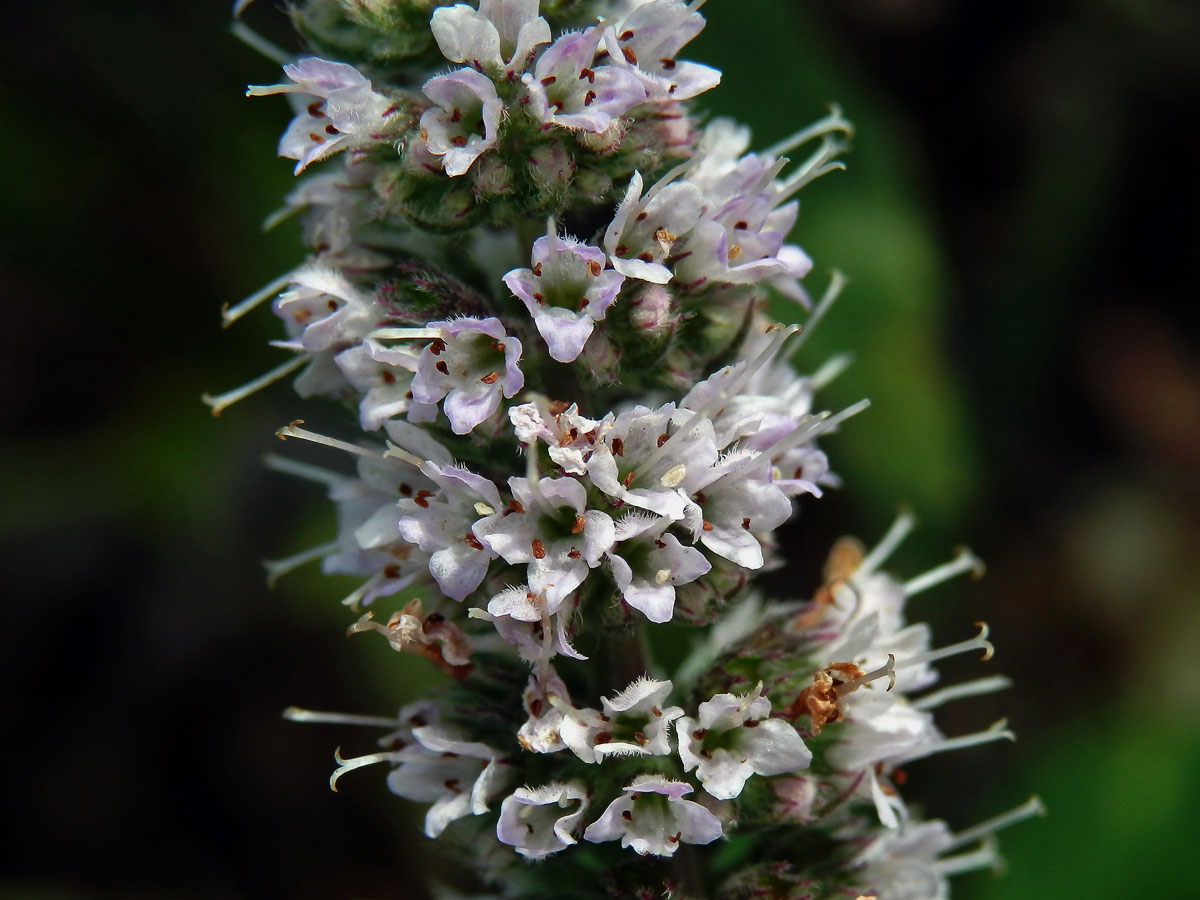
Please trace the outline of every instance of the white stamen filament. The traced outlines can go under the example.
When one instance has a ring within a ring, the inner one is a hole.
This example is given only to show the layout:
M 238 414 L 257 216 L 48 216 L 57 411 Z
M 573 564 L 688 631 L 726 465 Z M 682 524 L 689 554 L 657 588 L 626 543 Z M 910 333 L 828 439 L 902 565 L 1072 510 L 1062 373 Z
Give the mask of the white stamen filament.
M 997 831 L 1036 816 L 1040 817 L 1046 815 L 1046 809 L 1040 798 L 1035 795 L 1022 805 L 976 825 L 953 836 L 954 840 L 946 849 L 948 850 L 963 846 L 973 841 L 986 838 Z
M 768 330 L 770 337 L 766 346 L 746 363 L 741 372 L 733 379 L 733 383 L 715 392 L 710 401 L 700 406 L 680 429 L 659 447 L 648 455 L 635 469 L 635 474 L 642 474 L 692 436 L 701 423 L 720 410 L 732 397 L 737 395 L 749 379 L 768 361 L 776 355 L 786 340 L 801 330 L 799 325 L 772 325 Z
M 288 425 L 277 430 L 276 437 L 284 441 L 290 438 L 296 438 L 327 446 L 369 459 L 380 460 L 385 459 L 385 454 L 379 451 L 329 437 L 297 427 L 298 425 L 303 424 L 303 420 L 296 420 Z
M 1015 734 L 1007 728 L 1007 719 L 1000 719 L 985 730 L 957 737 L 934 742 L 910 753 L 888 759 L 887 762 L 895 768 L 917 760 L 942 753 L 966 748 L 1005 739 L 1012 741 L 1016 740 Z
M 779 156 L 816 138 L 835 131 L 840 131 L 849 137 L 853 137 L 854 129 L 853 124 L 843 118 L 841 107 L 835 104 L 830 106 L 830 112 L 828 116 L 799 131 L 762 151 L 761 155 Z
M 308 549 L 288 557 L 278 560 L 264 560 L 263 565 L 267 572 L 267 577 L 266 581 L 268 588 L 274 588 L 279 578 L 310 562 L 314 561 L 337 551 L 340 546 L 335 542 L 328 542 Z
M 787 157 L 780 157 L 773 162 L 759 177 L 750 189 L 746 190 L 743 195 L 751 197 L 756 196 L 762 192 L 774 181 L 776 177 L 790 161 Z
M 283 718 L 296 722 L 305 723 L 353 725 L 394 729 L 399 727 L 403 724 L 398 719 L 378 716 L 360 715 L 318 711 L 292 706 L 282 712 Z
M 955 559 L 937 567 L 910 580 L 903 585 L 903 591 L 908 598 L 963 573 L 970 572 L 976 579 L 983 576 L 985 569 L 984 564 L 968 549 L 964 548 L 959 550 Z
M 980 633 L 974 638 L 941 648 L 920 653 L 902 660 L 897 666 L 897 671 L 932 662 L 961 653 L 979 649 L 985 651 L 982 660 L 986 661 L 991 658 L 994 652 L 994 646 L 986 639 L 989 633 L 989 629 L 986 623 L 975 623 L 980 629 Z
M 383 581 L 385 577 L 381 571 L 370 578 L 340 601 L 341 605 L 347 606 L 353 610 L 357 611 L 359 603 L 365 594 Z M 360 623 L 356 623 L 356 625 L 351 627 L 350 632 L 364 630 L 367 626 L 359 627 Z
M 639 212 L 644 210 L 652 200 L 677 178 L 691 167 L 692 161 L 690 160 L 677 166 L 669 171 L 653 185 L 649 189 L 639 200 L 636 208 Z
M 798 339 L 793 343 L 790 355 L 794 357 L 839 296 L 847 283 L 847 279 L 840 271 L 834 270 L 831 275 L 830 282 L 818 303 L 804 325 L 804 330 Z
M 301 479 L 325 485 L 331 488 L 337 486 L 347 480 L 345 476 L 317 466 L 301 462 L 274 454 L 268 454 L 264 459 L 264 464 L 266 468 Z
M 382 762 L 399 762 L 400 759 L 397 752 L 393 751 L 382 752 L 349 759 L 345 759 L 340 755 L 340 747 L 335 750 L 335 760 L 339 767 L 330 777 L 329 783 L 332 790 L 336 792 L 338 779 L 348 772 L 358 768 Z
M 289 271 L 233 306 L 222 309 L 222 327 L 227 327 L 263 302 L 275 296 L 287 286 L 293 280 L 294 271 Z
M 797 171 L 779 186 L 779 191 L 772 199 L 772 205 L 776 207 L 808 184 L 822 176 L 831 172 L 845 169 L 845 164 L 836 158 L 837 155 L 849 149 L 849 145 L 843 141 L 823 135 L 821 146 L 809 156 Z
M 238 39 L 268 59 L 281 66 L 291 61 L 293 56 L 272 42 L 263 37 L 244 23 L 240 21 L 234 21 L 231 25 L 231 33 Z M 238 5 L 243 8 L 249 3 L 243 2 Z M 248 89 L 247 96 L 259 96 L 250 94 Z M 241 10 L 234 10 L 236 15 Z
M 912 708 L 921 711 L 929 711 L 954 700 L 987 694 L 1006 689 L 1013 683 L 1008 677 L 996 675 L 982 678 L 946 687 L 910 702 Z
M 711 490 L 714 485 L 724 479 L 744 471 L 756 465 L 764 458 L 774 459 L 796 446 L 813 440 L 822 434 L 832 430 L 840 423 L 869 407 L 871 402 L 867 399 L 863 399 L 835 414 L 825 411 L 817 414 L 804 416 L 798 420 L 798 427 L 763 450 L 752 454 L 731 465 L 719 476 L 709 483 L 705 490 Z
M 420 470 L 425 461 L 422 458 L 399 446 L 390 440 L 386 440 L 386 449 L 382 455 L 384 459 L 397 459 L 414 467 Z
M 285 377 L 309 362 L 310 358 L 307 354 L 300 354 L 288 360 L 264 374 L 237 388 L 216 396 L 203 394 L 201 399 L 206 405 L 210 406 L 214 417 L 219 416 L 224 409 Z
M 264 233 L 272 230 L 280 224 L 300 212 L 302 208 L 301 206 L 286 205 L 274 211 L 265 217 L 260 227 Z
M 404 328 L 394 327 L 376 329 L 367 335 L 367 339 L 384 340 L 403 340 L 407 339 L 426 340 L 444 339 L 445 333 L 442 329 L 434 328 Z
M 815 390 L 819 390 L 827 386 L 853 362 L 853 357 L 849 354 L 840 354 L 831 358 L 810 376 L 809 380 Z
M 889 681 L 887 690 L 891 691 L 895 685 L 895 655 L 888 653 L 888 660 L 884 665 L 877 669 L 837 686 L 838 694 L 842 695 L 869 682 L 886 676 Z
M 934 861 L 932 868 L 939 874 L 943 876 L 950 876 L 985 868 L 994 868 L 999 866 L 1002 862 L 993 841 L 986 841 L 981 847 L 974 851 Z
M 879 543 L 864 557 L 856 570 L 855 574 L 861 573 L 865 576 L 871 575 L 896 549 L 911 532 L 916 524 L 916 520 L 912 513 L 906 509 L 902 509 Z

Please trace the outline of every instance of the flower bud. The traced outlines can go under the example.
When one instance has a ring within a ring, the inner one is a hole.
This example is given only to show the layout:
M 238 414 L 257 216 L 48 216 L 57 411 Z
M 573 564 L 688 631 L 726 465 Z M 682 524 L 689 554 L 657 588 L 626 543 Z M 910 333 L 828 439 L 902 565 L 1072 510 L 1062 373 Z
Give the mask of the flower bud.
M 585 168 L 577 172 L 574 181 L 574 188 L 581 199 L 594 203 L 603 203 L 612 200 L 613 180 L 609 175 L 593 169 Z
M 493 196 L 507 193 L 512 190 L 514 176 L 510 167 L 494 156 L 482 156 L 471 170 L 476 192 L 483 196 Z
M 646 282 L 644 286 L 630 301 L 630 323 L 639 331 L 644 333 L 644 337 L 653 340 L 660 340 L 670 336 L 676 326 L 678 320 L 672 295 L 667 287 Z
M 552 141 L 533 148 L 529 154 L 529 174 L 536 188 L 544 194 L 550 195 L 562 193 L 570 185 L 575 169 L 574 157 L 564 144 L 558 141 Z
M 619 380 L 621 351 L 604 330 L 598 328 L 592 334 L 579 356 L 577 361 L 581 363 L 598 385 L 613 385 Z
M 627 127 L 623 119 L 614 119 L 604 131 L 597 133 L 581 131 L 576 134 L 577 143 L 587 150 L 600 154 L 610 153 L 619 147 L 627 132 Z

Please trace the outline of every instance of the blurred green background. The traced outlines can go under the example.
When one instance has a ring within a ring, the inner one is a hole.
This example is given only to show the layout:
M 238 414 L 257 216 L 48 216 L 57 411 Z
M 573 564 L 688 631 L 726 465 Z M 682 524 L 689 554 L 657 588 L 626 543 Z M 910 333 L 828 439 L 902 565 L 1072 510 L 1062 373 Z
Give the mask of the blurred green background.
M 840 104 L 859 127 L 848 169 L 805 189 L 796 238 L 817 261 L 816 283 L 836 266 L 852 283 L 798 360 L 812 369 L 833 352 L 852 351 L 857 362 L 827 392 L 830 406 L 870 396 L 874 406 L 825 444 L 847 487 L 805 507 L 787 539 L 805 592 L 832 537 L 849 532 L 874 540 L 902 502 L 917 510 L 924 526 L 893 562 L 900 574 L 917 574 L 968 542 L 990 565 L 985 581 L 947 586 L 913 603 L 945 642 L 967 636 L 972 620 L 988 620 L 999 650 L 989 669 L 1017 680 L 1008 694 L 946 709 L 945 730 L 958 734 L 1008 714 L 1022 740 L 912 765 L 907 794 L 960 828 L 1040 793 L 1052 815 L 1001 835 L 1010 873 L 956 879 L 956 898 L 1136 897 L 1186 893 L 1200 789 L 1200 368 L 1197 352 L 1200 9 L 1185 0 L 974 2 L 960 0 L 843 0 L 839 3 L 709 0 L 709 28 L 685 55 L 720 66 L 725 83 L 699 106 L 746 121 L 763 147 Z M 411 875 L 427 847 L 408 822 L 413 810 L 366 773 L 333 795 L 324 788 L 335 743 L 360 753 L 370 737 L 282 722 L 285 705 L 377 713 L 394 708 L 426 676 L 379 641 L 342 638 L 341 586 L 308 572 L 267 591 L 258 561 L 329 539 L 334 524 L 320 493 L 263 470 L 274 428 L 301 414 L 311 421 L 341 415 L 275 388 L 211 420 L 198 395 L 236 385 L 273 365 L 273 320 L 264 312 L 222 333 L 217 312 L 297 261 L 295 230 L 260 233 L 259 224 L 292 184 L 290 163 L 273 158 L 284 104 L 241 99 L 244 84 L 276 81 L 275 67 L 228 36 L 228 3 L 56 2 L 16 8 L 0 96 L 5 125 L 0 287 L 9 310 L 0 355 L 4 487 L 0 532 L 7 627 L 2 630 L 7 788 L 0 897 L 419 897 Z M 281 43 L 288 39 L 282 14 L 262 0 L 249 21 Z M 981 674 L 969 660 L 949 674 Z

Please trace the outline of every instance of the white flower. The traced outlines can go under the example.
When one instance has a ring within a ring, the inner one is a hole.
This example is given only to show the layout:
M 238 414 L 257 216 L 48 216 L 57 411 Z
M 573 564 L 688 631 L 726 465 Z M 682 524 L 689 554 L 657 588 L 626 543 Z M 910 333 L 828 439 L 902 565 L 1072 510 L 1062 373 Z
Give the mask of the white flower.
M 699 190 L 687 181 L 658 182 L 642 197 L 643 180 L 640 172 L 635 172 L 631 178 L 625 195 L 604 235 L 603 246 L 609 256 L 612 267 L 625 276 L 664 285 L 672 279 L 672 271 L 664 263 L 676 242 L 695 225 L 700 216 L 703 200 Z
M 565 33 L 537 59 L 534 72 L 525 74 L 522 79 L 529 93 L 529 112 L 546 123 L 596 134 L 604 133 L 626 113 L 646 99 L 646 91 L 639 79 L 622 68 L 596 64 L 596 55 L 602 32 L 597 25 L 584 31 Z
M 673 856 L 681 843 L 707 844 L 723 836 L 722 824 L 717 816 L 699 804 L 681 797 L 693 791 L 692 785 L 652 775 L 641 775 L 625 788 L 625 795 L 612 802 L 598 820 L 589 825 L 583 835 L 587 841 L 598 842 L 620 839 L 622 847 L 631 847 L 641 855 Z
M 393 793 L 410 800 L 433 804 L 425 815 L 425 834 L 432 838 L 436 837 L 453 821 L 466 815 L 479 815 L 488 811 L 488 802 L 501 791 L 505 777 L 496 752 L 484 744 L 465 741 L 439 724 L 414 728 L 412 733 L 418 743 L 404 748 L 395 755 L 399 765 L 388 774 L 388 787 Z
M 656 0 L 650 3 L 640 4 L 609 29 L 606 35 L 606 47 L 613 59 L 631 67 L 645 84 L 652 100 L 682 100 L 691 98 L 720 84 L 721 72 L 709 66 L 675 59 L 678 52 L 704 29 L 705 21 L 694 5 L 677 0 Z
M 519 367 L 522 350 L 521 341 L 507 333 L 497 318 L 463 317 L 429 323 L 427 330 L 439 335 L 421 352 L 412 384 L 413 399 L 423 404 L 441 404 L 455 434 L 467 434 L 488 419 L 499 407 L 502 397 L 511 399 L 524 385 L 524 377 Z M 411 421 L 421 421 L 411 408 L 408 415 Z
M 403 539 L 430 554 L 429 570 L 444 594 L 461 602 L 478 587 L 495 555 L 476 538 L 472 531 L 473 524 L 483 516 L 494 514 L 501 506 L 499 494 L 491 480 L 458 466 L 442 466 L 427 460 L 420 469 L 441 490 L 435 494 L 425 491 L 410 500 L 402 501 L 403 512 L 398 521 L 398 528 Z
M 653 411 L 641 405 L 622 412 L 604 432 L 603 440 L 597 442 L 588 461 L 588 474 L 593 484 L 611 498 L 674 520 L 683 519 L 688 503 L 688 494 L 707 480 L 709 471 L 718 458 L 711 422 L 688 411 L 677 410 L 674 404 L 667 404 Z
M 670 753 L 669 735 L 671 722 L 684 714 L 680 707 L 666 707 L 665 702 L 673 687 L 672 682 L 641 678 L 613 698 L 601 697 L 603 712 L 592 709 L 580 710 L 568 715 L 561 725 L 562 740 L 584 762 L 600 762 L 608 756 L 664 756 Z
M 510 564 L 528 564 L 529 586 L 535 594 L 544 595 L 548 612 L 554 613 L 569 594 L 582 584 L 591 568 L 595 568 L 613 544 L 615 532 L 612 520 L 606 513 L 587 508 L 586 488 L 579 481 L 569 478 L 544 478 L 532 483 L 524 478 L 509 478 L 509 485 L 516 502 L 505 512 L 476 523 L 475 534 L 484 544 Z
M 281 93 L 304 93 L 318 98 L 298 114 L 280 140 L 278 155 L 297 160 L 296 175 L 313 162 L 353 146 L 376 140 L 393 108 L 389 99 L 373 91 L 371 82 L 356 69 L 348 64 L 310 57 L 284 66 L 284 73 L 295 83 L 248 87 L 247 96 L 263 96 Z
M 770 719 L 771 703 L 761 693 L 761 683 L 754 691 L 741 696 L 725 693 L 716 695 L 699 705 L 699 719 L 681 718 L 678 725 L 679 751 L 686 772 L 695 770 L 706 791 L 716 798 L 726 800 L 737 797 L 751 774 L 770 776 L 792 773 L 809 765 L 812 755 L 795 729 L 783 719 Z
M 501 842 L 514 846 L 519 854 L 530 859 L 541 859 L 576 843 L 573 832 L 578 826 L 588 805 L 587 788 L 580 782 L 574 781 L 566 784 L 555 783 L 536 788 L 521 787 L 503 801 L 497 828 L 497 837 Z M 574 805 L 574 811 L 564 812 Z
M 629 515 L 616 522 L 616 546 L 606 554 L 614 579 L 624 601 L 644 614 L 652 622 L 659 623 L 671 621 L 675 599 L 675 587 L 695 580 L 710 571 L 711 565 L 701 552 L 691 547 L 684 547 L 675 536 L 664 530 L 671 524 L 667 519 L 642 515 Z
M 602 250 L 573 239 L 559 236 L 552 232 L 534 242 L 532 250 L 532 269 L 513 269 L 502 278 L 505 284 L 526 306 L 553 359 L 563 363 L 573 362 L 582 351 L 597 322 L 604 319 L 607 310 L 620 291 L 624 276 L 612 269 L 605 270 L 605 256 Z
M 473 69 L 465 68 L 447 75 L 434 77 L 423 85 L 423 92 L 437 105 L 423 112 L 420 121 L 421 137 L 430 153 L 441 158 L 445 173 L 452 177 L 463 175 L 476 159 L 496 144 L 503 103 L 498 97 L 493 82 Z
M 537 46 L 551 41 L 551 33 L 548 23 L 538 15 L 539 0 L 480 0 L 478 11 L 465 4 L 439 8 L 434 11 L 430 24 L 434 36 L 443 55 L 452 62 L 466 63 L 492 77 L 512 76 L 524 71 Z
M 530 403 L 514 405 L 509 408 L 509 416 L 519 441 L 528 447 L 538 441 L 545 444 L 550 457 L 567 475 L 587 475 L 586 463 L 598 438 L 606 433 L 611 423 L 611 415 L 597 421 L 580 415 L 576 404 L 550 403 L 552 404 Z

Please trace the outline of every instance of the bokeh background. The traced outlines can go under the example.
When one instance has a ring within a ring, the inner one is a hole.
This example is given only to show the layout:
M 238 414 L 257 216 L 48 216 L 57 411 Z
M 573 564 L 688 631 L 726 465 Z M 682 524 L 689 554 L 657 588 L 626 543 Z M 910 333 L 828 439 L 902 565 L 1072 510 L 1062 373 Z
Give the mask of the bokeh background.
M 1006 695 L 945 709 L 952 734 L 1008 715 L 1022 739 L 912 765 L 909 794 L 960 828 L 1040 793 L 1052 815 L 1002 834 L 1010 874 L 973 873 L 954 882 L 960 899 L 1186 896 L 1200 828 L 1200 368 L 1196 340 L 1200 245 L 1200 8 L 1186 0 L 813 0 L 709 0 L 709 28 L 687 55 L 722 67 L 725 83 L 700 106 L 750 122 L 762 147 L 840 103 L 859 126 L 849 170 L 806 188 L 797 236 L 822 269 L 841 268 L 853 284 L 805 348 L 801 364 L 814 367 L 831 352 L 852 350 L 857 362 L 828 392 L 834 406 L 870 395 L 875 405 L 826 444 L 848 487 L 806 506 L 790 543 L 805 592 L 828 542 L 842 532 L 875 539 L 902 502 L 916 510 L 924 525 L 893 563 L 904 575 L 923 571 L 966 542 L 988 561 L 989 577 L 920 596 L 912 608 L 950 642 L 987 619 L 999 650 L 989 668 L 1018 682 Z M 302 414 L 312 422 L 339 412 L 300 404 L 283 385 L 211 419 L 198 395 L 238 384 L 272 365 L 267 312 L 221 331 L 217 311 L 295 264 L 297 234 L 287 226 L 264 236 L 258 226 L 291 184 L 290 164 L 273 156 L 287 113 L 281 101 L 242 99 L 244 84 L 276 81 L 275 67 L 228 35 L 228 2 L 149 3 L 52 0 L 6 11 L 0 289 L 7 310 L 0 336 L 3 501 L 0 506 L 4 774 L 0 898 L 421 897 L 413 876 L 428 848 L 411 824 L 413 811 L 369 771 L 326 790 L 333 746 L 361 752 L 370 737 L 281 721 L 283 707 L 388 712 L 427 677 L 377 640 L 343 638 L 342 586 L 307 571 L 267 590 L 259 563 L 329 539 L 333 521 L 319 492 L 263 470 L 274 428 Z M 260 0 L 249 21 L 281 42 L 288 38 L 279 10 Z

